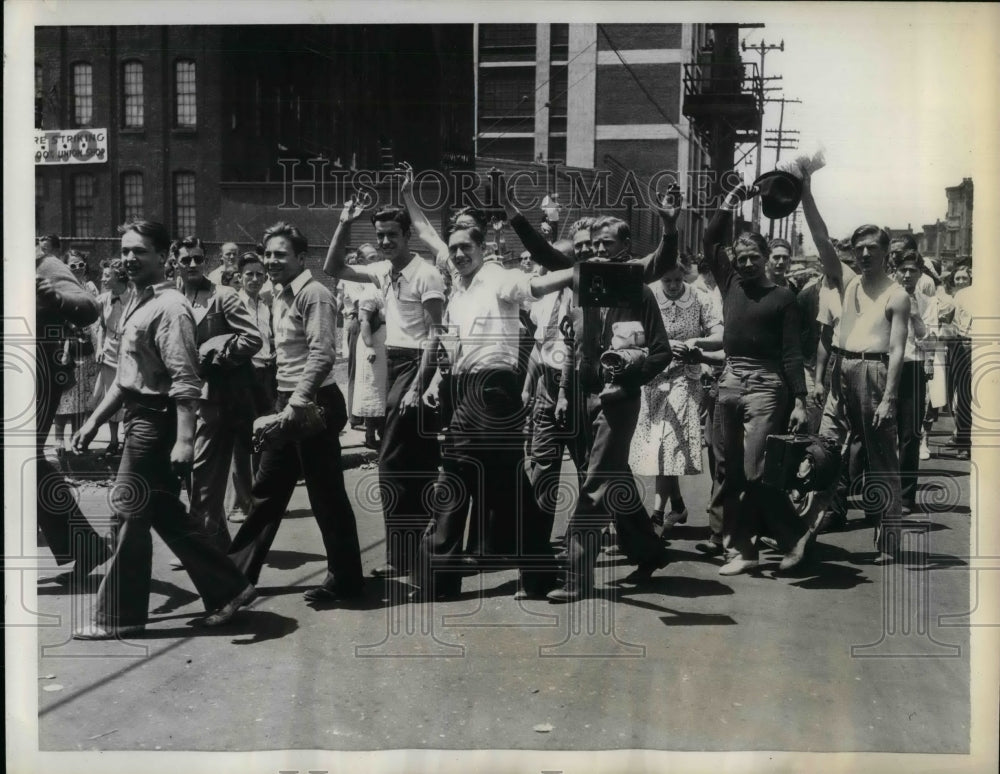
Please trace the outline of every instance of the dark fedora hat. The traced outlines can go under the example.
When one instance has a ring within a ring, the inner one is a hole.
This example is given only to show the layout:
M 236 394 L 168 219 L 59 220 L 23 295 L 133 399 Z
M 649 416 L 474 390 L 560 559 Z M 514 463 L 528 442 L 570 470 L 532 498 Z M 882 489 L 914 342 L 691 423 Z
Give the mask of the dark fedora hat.
M 790 173 L 779 170 L 775 170 L 762 175 L 753 183 L 761 198 L 761 206 L 763 214 L 770 219 L 780 219 L 788 216 L 796 209 L 801 199 L 802 187 L 800 179 Z

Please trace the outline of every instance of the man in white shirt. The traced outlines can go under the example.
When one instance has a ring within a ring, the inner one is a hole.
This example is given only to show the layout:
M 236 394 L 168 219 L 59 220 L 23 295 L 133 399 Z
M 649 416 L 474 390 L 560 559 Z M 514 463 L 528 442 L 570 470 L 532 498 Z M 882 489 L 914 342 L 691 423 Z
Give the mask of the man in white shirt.
M 953 408 L 955 427 L 954 445 L 958 448 L 958 459 L 969 460 L 971 444 L 971 355 L 971 330 L 973 319 L 973 313 L 971 283 L 971 271 L 964 266 L 954 271 L 954 284 L 958 288 L 953 297 L 954 313 L 951 331 L 953 335 L 948 352 L 948 368 L 951 387 L 954 393 Z
M 896 278 L 910 297 L 911 310 L 904 353 L 897 410 L 897 429 L 899 441 L 901 504 L 902 515 L 909 515 L 917 507 L 915 502 L 920 451 L 921 432 L 925 409 L 927 374 L 933 372 L 933 348 L 937 338 L 938 318 L 937 300 L 920 292 L 918 282 L 921 275 L 922 260 L 916 251 L 911 250 L 902 253 L 895 261 Z
M 435 495 L 435 513 L 421 541 L 420 560 L 413 578 L 420 588 L 411 596 L 415 601 L 456 598 L 470 561 L 461 549 L 471 502 L 477 544 L 470 547 L 479 568 L 488 562 L 521 567 L 521 588 L 527 595 L 542 596 L 558 582 L 547 536 L 540 528 L 523 461 L 523 413 L 518 375 L 518 340 L 519 312 L 522 302 L 567 288 L 574 272 L 570 269 L 534 276 L 484 260 L 484 234 L 476 227 L 454 230 L 449 237 L 449 251 L 458 275 L 444 320 L 445 329 L 457 339 L 447 384 L 442 386 L 443 373 L 439 370 L 424 396 L 427 405 L 436 409 L 444 398 L 451 407 Z
M 386 417 L 379 455 L 379 472 L 386 529 L 386 564 L 373 570 L 375 577 L 392 577 L 410 573 L 422 529 L 431 515 L 426 505 L 437 474 L 439 455 L 435 417 L 419 400 L 433 374 L 427 344 L 432 326 L 440 325 L 445 298 L 443 278 L 433 264 L 408 249 L 412 223 L 406 209 L 383 207 L 371 216 L 381 260 L 364 266 L 347 266 L 346 255 L 351 223 L 364 212 L 364 204 L 353 196 L 345 205 L 327 253 L 324 272 L 339 279 L 374 284 L 383 296 L 385 312 L 387 375 Z

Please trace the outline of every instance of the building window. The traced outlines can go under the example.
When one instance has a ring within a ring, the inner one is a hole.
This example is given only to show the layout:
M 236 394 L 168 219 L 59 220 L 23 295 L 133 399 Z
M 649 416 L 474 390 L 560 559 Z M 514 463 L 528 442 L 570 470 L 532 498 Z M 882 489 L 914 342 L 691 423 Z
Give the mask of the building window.
M 550 56 L 553 61 L 566 61 L 568 58 L 569 42 L 569 24 L 552 24 L 550 27 Z
M 194 172 L 177 172 L 174 176 L 174 195 L 175 233 L 182 236 L 193 235 L 196 231 L 195 180 Z
M 196 94 L 196 66 L 193 60 L 178 60 L 175 67 L 175 105 L 176 127 L 195 127 L 197 123 Z
M 534 94 L 535 90 L 534 69 L 529 69 L 527 73 L 509 72 L 505 68 L 491 73 L 489 78 L 482 78 L 480 86 L 481 92 L 480 99 L 482 118 L 521 117 L 534 116 Z
M 143 66 L 141 62 L 135 61 L 130 61 L 123 64 L 123 125 L 127 128 L 142 128 L 144 124 L 144 95 Z
M 485 24 L 480 26 L 481 32 L 481 45 L 485 47 L 533 47 L 536 42 L 536 28 L 534 24 Z
M 86 126 L 91 123 L 93 115 L 93 75 L 92 66 L 87 63 L 76 63 L 72 69 L 72 100 L 74 125 L 79 126 Z
M 43 128 L 44 88 L 43 69 L 41 65 L 35 64 L 34 80 L 35 118 L 35 129 Z
M 72 224 L 73 236 L 79 238 L 88 238 L 94 236 L 94 210 L 95 180 L 93 175 L 85 173 L 73 176 L 72 195 Z
M 124 222 L 134 219 L 141 219 L 144 215 L 144 204 L 143 177 L 141 172 L 127 172 L 122 175 L 122 213 Z

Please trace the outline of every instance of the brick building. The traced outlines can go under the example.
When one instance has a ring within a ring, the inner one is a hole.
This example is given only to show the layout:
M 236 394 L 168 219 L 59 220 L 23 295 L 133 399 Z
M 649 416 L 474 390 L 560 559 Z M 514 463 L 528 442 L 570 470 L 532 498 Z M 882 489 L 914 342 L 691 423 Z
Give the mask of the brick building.
M 477 24 L 476 53 L 477 95 L 476 120 L 476 155 L 610 171 L 610 199 L 617 202 L 629 169 L 642 186 L 659 171 L 674 172 L 690 192 L 690 178 L 707 165 L 702 145 L 693 138 L 688 120 L 683 114 L 683 64 L 694 61 L 707 39 L 707 27 L 700 24 Z M 630 220 L 637 250 L 644 250 L 658 239 L 658 220 L 642 206 L 628 206 L 604 208 Z M 696 253 L 702 229 L 698 217 L 682 223 L 682 246 Z M 569 212 L 568 220 L 585 213 L 586 207 Z
M 972 233 L 974 186 L 971 178 L 964 178 L 960 184 L 946 188 L 947 208 L 945 218 L 934 223 L 923 225 L 921 233 L 916 235 L 919 250 L 922 254 L 941 260 L 945 271 L 951 271 L 957 263 L 971 265 L 972 259 Z
M 36 29 L 36 128 L 46 130 L 107 129 L 107 155 L 100 163 L 36 165 L 36 233 L 57 233 L 91 254 L 91 264 L 114 251 L 115 226 L 135 213 L 162 220 L 176 235 L 196 234 L 211 244 L 232 240 L 251 246 L 259 237 L 260 225 L 292 214 L 278 210 L 283 200 L 282 180 L 288 163 L 320 160 L 331 180 L 337 169 L 381 169 L 406 158 L 419 168 L 438 168 L 450 158 L 471 158 L 473 126 L 472 25 L 319 25 L 299 26 L 40 27 Z M 255 204 L 250 221 L 240 221 L 250 204 Z

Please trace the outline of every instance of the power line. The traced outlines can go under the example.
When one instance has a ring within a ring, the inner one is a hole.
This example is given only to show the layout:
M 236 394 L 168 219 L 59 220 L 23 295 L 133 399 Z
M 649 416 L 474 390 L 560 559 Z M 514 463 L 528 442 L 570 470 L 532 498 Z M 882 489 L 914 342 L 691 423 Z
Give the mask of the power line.
M 690 143 L 695 143 L 706 155 L 710 155 L 697 139 L 692 137 L 684 132 L 677 124 L 673 122 L 664 110 L 646 88 L 632 68 L 626 61 L 623 56 L 606 31 L 603 25 L 599 24 L 597 26 L 618 58 L 649 101 L 670 125 L 686 140 Z

